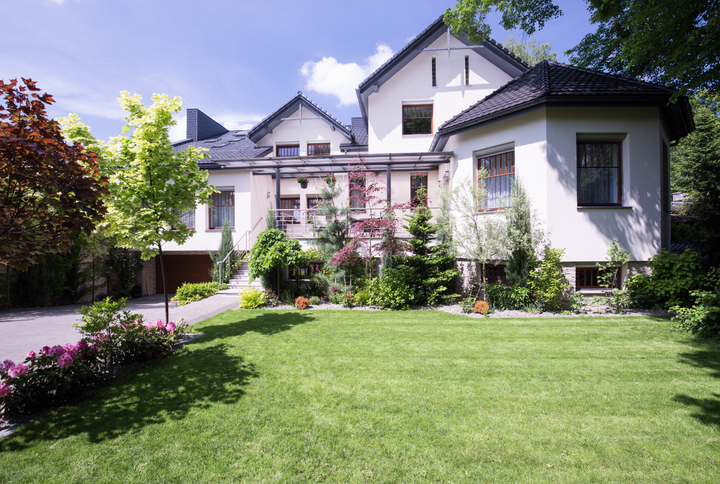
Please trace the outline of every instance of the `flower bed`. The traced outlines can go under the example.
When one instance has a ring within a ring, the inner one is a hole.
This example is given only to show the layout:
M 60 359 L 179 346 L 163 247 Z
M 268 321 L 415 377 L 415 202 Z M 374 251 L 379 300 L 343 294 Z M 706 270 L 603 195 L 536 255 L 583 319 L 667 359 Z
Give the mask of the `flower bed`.
M 45 346 L 37 352 L 29 351 L 24 362 L 15 364 L 11 359 L 0 363 L 0 417 L 11 418 L 30 413 L 74 399 L 81 395 L 89 388 L 116 376 L 120 370 L 120 366 L 163 356 L 173 351 L 174 344 L 182 336 L 186 327 L 185 323 L 165 322 L 159 319 L 152 322 L 144 322 L 141 315 L 119 312 L 127 300 L 114 303 L 106 300 L 96 303 L 94 307 L 80 309 L 84 323 L 79 328 L 84 337 L 75 344 L 69 343 L 64 346 Z

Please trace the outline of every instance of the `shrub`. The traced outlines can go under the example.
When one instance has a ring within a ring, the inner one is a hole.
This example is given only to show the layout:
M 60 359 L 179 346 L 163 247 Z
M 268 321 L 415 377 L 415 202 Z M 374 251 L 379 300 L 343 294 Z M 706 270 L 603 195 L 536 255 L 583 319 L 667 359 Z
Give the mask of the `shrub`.
M 354 296 L 354 300 L 355 304 L 363 306 L 368 305 L 369 305 L 370 297 L 370 293 L 367 289 L 363 289 L 358 291 L 357 291 Z
M 344 300 L 344 293 L 340 292 L 333 292 L 329 294 L 328 299 L 330 303 L 335 304 L 343 304 Z
M 350 291 L 349 291 L 344 295 L 342 303 L 344 307 L 351 308 L 354 306 L 354 294 Z
M 171 299 L 174 301 L 178 301 L 178 305 L 181 306 L 190 302 L 197 301 L 211 296 L 215 294 L 225 286 L 221 286 L 218 282 L 208 282 L 204 283 L 185 283 L 177 289 L 176 295 Z
M 702 291 L 692 292 L 692 296 L 696 298 L 696 301 L 692 308 L 686 308 L 678 306 L 671 307 L 677 313 L 672 319 L 677 327 L 701 338 L 716 338 L 720 337 L 720 294 L 716 292 Z
M 488 303 L 495 309 L 505 310 L 510 309 L 522 309 L 532 305 L 533 300 L 532 291 L 530 288 L 517 285 L 511 286 L 500 284 L 487 284 L 486 295 Z
M 262 307 L 267 303 L 268 299 L 267 293 L 259 290 L 259 289 L 250 287 L 240 292 L 238 297 L 239 301 L 239 308 L 244 309 L 256 309 Z
M 544 310 L 551 311 L 559 311 L 561 308 L 563 293 L 571 286 L 565 281 L 560 262 L 564 253 L 564 249 L 556 249 L 546 246 L 544 250 L 543 259 L 540 263 L 540 266 L 531 274 L 530 287 L 535 294 L 536 299 L 542 306 Z
M 317 296 L 311 296 L 309 299 L 311 305 L 315 306 L 320 304 L 321 299 Z
M 302 296 L 299 296 L 295 301 L 295 307 L 300 310 L 308 309 L 310 305 L 310 303 L 309 299 Z
M 473 313 L 479 313 L 483 315 L 483 316 L 487 316 L 488 315 L 489 307 L 488 303 L 484 301 L 477 301 L 474 306 L 473 309 Z
M 473 311 L 474 306 L 476 302 L 476 297 L 474 296 L 468 296 L 460 301 L 460 305 L 464 313 L 472 313 Z
M 385 308 L 396 309 L 407 309 L 415 300 L 415 294 L 411 287 L 407 282 L 408 278 L 413 276 L 409 273 L 413 271 L 407 267 L 401 266 L 397 268 L 390 268 L 385 270 L 382 279 L 373 279 L 368 283 L 367 288 L 370 294 L 369 303 L 375 305 Z

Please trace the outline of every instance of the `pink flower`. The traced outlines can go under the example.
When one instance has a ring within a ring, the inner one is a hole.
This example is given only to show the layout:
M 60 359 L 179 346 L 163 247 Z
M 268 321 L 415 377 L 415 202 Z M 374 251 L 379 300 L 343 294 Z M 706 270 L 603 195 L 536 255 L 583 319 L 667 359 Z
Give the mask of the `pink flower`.
M 171 322 L 167 324 L 167 330 L 173 335 L 176 329 L 176 324 L 175 322 Z
M 7 386 L 5 382 L 4 381 L 0 381 L 0 398 L 1 398 L 7 395 L 12 392 L 13 388 L 12 386 Z
M 41 355 L 48 355 L 50 351 L 50 347 L 48 346 L 43 346 L 40 351 Z
M 36 352 L 35 352 L 31 350 L 31 351 L 28 352 L 26 357 L 29 358 L 33 359 L 37 356 Z
M 56 346 L 51 347 L 48 352 L 47 354 L 52 357 L 57 357 L 62 355 L 65 353 L 65 349 L 63 347 L 59 345 L 54 345 Z
M 22 363 L 19 363 L 11 368 L 8 372 L 8 376 L 12 378 L 16 378 L 25 374 L 28 370 L 28 366 Z
M 0 364 L 0 372 L 6 372 L 15 365 L 14 362 L 8 359 L 1 363 Z
M 89 346 L 87 342 L 83 340 L 81 340 L 75 345 L 75 349 L 78 353 L 79 352 L 86 350 Z
M 65 353 L 58 358 L 57 362 L 57 366 L 62 369 L 68 368 L 73 365 L 73 356 L 69 353 Z

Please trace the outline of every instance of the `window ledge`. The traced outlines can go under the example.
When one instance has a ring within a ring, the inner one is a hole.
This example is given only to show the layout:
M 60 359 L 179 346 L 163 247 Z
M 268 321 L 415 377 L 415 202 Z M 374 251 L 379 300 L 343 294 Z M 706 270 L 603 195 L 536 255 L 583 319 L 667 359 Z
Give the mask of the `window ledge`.
M 213 228 L 211 229 L 205 229 L 205 232 L 214 232 L 218 233 L 222 232 L 222 228 Z M 231 232 L 235 232 L 235 228 L 231 228 Z
M 577 209 L 578 211 L 599 210 L 633 210 L 632 206 L 607 205 L 605 206 L 578 206 Z

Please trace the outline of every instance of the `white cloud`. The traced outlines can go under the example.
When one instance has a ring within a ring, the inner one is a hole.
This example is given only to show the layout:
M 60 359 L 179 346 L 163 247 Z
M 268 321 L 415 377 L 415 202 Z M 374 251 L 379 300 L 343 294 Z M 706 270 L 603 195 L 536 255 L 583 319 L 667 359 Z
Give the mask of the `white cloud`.
M 333 57 L 324 57 L 320 62 L 307 62 L 302 66 L 300 73 L 306 80 L 306 88 L 311 91 L 334 96 L 338 99 L 340 107 L 357 103 L 355 90 L 359 84 L 393 55 L 391 48 L 383 43 L 379 43 L 374 54 L 367 58 L 363 64 L 351 63 L 346 64 L 340 63 Z

